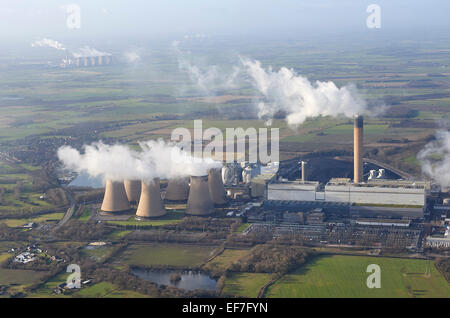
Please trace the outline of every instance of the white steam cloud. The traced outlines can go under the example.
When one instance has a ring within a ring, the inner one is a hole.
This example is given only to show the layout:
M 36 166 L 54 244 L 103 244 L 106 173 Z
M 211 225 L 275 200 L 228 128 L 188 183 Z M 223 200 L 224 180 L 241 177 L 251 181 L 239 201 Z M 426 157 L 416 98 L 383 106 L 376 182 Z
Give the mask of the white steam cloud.
M 419 153 L 417 157 L 420 160 L 423 173 L 433 179 L 443 187 L 450 187 L 450 131 L 441 130 L 436 133 L 436 140 L 429 143 Z
M 356 91 L 355 87 L 350 85 L 339 88 L 331 81 L 325 82 L 317 81 L 312 83 L 307 78 L 297 74 L 291 69 L 283 67 L 277 72 L 270 68 L 264 69 L 259 61 L 242 57 L 241 62 L 253 85 L 264 97 L 264 101 L 258 102 L 258 114 L 260 118 L 264 118 L 270 121 L 277 112 L 283 112 L 287 114 L 286 121 L 291 125 L 298 125 L 304 122 L 308 117 L 345 115 L 347 117 L 352 117 L 357 114 L 361 114 L 367 112 L 367 106 L 365 102 Z
M 101 142 L 99 142 L 84 146 L 84 153 L 82 154 L 77 150 L 68 146 L 59 147 L 57 154 L 59 159 L 64 165 L 68 169 L 81 173 L 85 173 L 92 177 L 101 177 L 105 180 L 110 179 L 114 181 L 131 180 L 143 180 L 148 181 L 156 177 L 164 179 L 206 175 L 208 170 L 212 168 L 220 168 L 222 164 L 209 158 L 197 158 L 182 150 L 173 144 L 160 140 L 156 141 L 149 141 L 140 143 L 142 151 L 136 151 L 131 149 L 127 146 L 118 144 L 114 145 L 106 145 Z
M 90 46 L 84 46 L 86 47 L 79 48 L 77 52 L 74 52 L 72 53 L 75 58 L 87 57 L 104 56 L 111 56 L 112 54 L 105 52 L 98 51 L 97 49 L 89 47 Z
M 44 38 L 40 40 L 37 40 L 30 45 L 33 47 L 46 47 L 53 48 L 59 50 L 66 50 L 65 46 L 59 42 L 58 41 L 46 38 Z
M 283 67 L 276 71 L 271 67 L 263 68 L 260 61 L 241 56 L 239 63 L 231 67 L 225 68 L 214 65 L 200 65 L 193 62 L 189 52 L 182 51 L 179 47 L 182 42 L 174 41 L 171 46 L 177 51 L 178 62 L 180 71 L 188 74 L 190 79 L 200 91 L 211 95 L 218 89 L 228 89 L 237 88 L 243 82 L 250 83 L 262 97 L 255 100 L 259 118 L 264 120 L 270 125 L 273 118 L 277 113 L 286 113 L 286 120 L 289 125 L 296 126 L 303 123 L 306 119 L 319 116 L 345 116 L 351 118 L 357 114 L 368 114 L 368 108 L 367 103 L 358 93 L 354 85 L 339 87 L 332 81 L 318 81 L 312 82 L 305 77 L 298 74 L 293 70 Z M 370 110 L 370 114 L 377 116 L 386 110 L 384 105 Z
M 123 56 L 124 56 L 125 61 L 130 64 L 134 64 L 139 62 L 141 61 L 141 57 L 139 53 L 135 50 L 131 50 L 124 52 Z
M 189 52 L 182 51 L 179 47 L 181 42 L 179 41 L 172 41 L 172 47 L 175 51 L 178 61 L 179 71 L 187 74 L 192 82 L 199 88 L 201 92 L 210 95 L 215 95 L 217 90 L 224 89 L 230 89 L 238 87 L 240 72 L 241 74 L 241 68 L 237 66 L 227 67 L 215 65 L 204 65 L 196 64 L 193 62 Z

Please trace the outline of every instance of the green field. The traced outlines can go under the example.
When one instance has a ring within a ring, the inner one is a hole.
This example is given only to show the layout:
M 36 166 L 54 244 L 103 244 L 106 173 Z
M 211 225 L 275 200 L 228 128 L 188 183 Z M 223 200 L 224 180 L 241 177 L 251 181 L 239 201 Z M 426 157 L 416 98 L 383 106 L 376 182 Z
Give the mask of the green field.
M 257 298 L 259 291 L 264 285 L 270 281 L 271 276 L 270 274 L 252 273 L 234 273 L 227 277 L 222 292 L 223 296 L 237 296 Z
M 140 221 L 135 219 L 135 216 L 130 217 L 127 221 L 107 221 L 108 224 L 120 226 L 159 226 L 171 224 L 175 224 L 181 222 L 182 218 L 184 217 L 184 213 L 178 212 L 166 212 L 168 213 L 164 216 L 160 218 L 153 220 L 144 220 Z
M 246 255 L 251 251 L 249 250 L 226 249 L 219 255 L 205 265 L 204 268 L 205 269 L 213 271 L 217 271 L 221 272 L 226 270 L 231 264 L 237 261 Z
M 348 256 L 336 255 L 318 257 L 296 271 L 283 277 L 274 284 L 269 287 L 265 295 L 267 297 L 291 297 L 295 298 L 312 297 L 412 297 L 450 297 L 450 286 L 441 274 L 436 270 L 432 261 L 409 259 L 385 258 L 379 258 L 359 256 Z M 370 273 L 366 273 L 366 269 L 369 264 L 378 264 L 381 269 L 381 289 L 369 289 L 366 285 L 366 281 Z M 431 273 L 431 277 L 424 277 L 428 267 Z
M 119 258 L 118 262 L 126 264 L 144 266 L 161 265 L 194 267 L 202 265 L 206 261 L 213 256 L 217 249 L 213 247 L 192 246 L 169 244 L 162 244 L 154 245 L 150 244 L 146 245 L 142 244 L 136 244 L 127 248 Z
M 64 213 L 51 213 L 49 214 L 44 214 L 33 218 L 17 219 L 0 219 L 0 223 L 3 223 L 10 227 L 19 227 L 30 222 L 39 223 L 51 221 L 59 221 L 64 215 Z

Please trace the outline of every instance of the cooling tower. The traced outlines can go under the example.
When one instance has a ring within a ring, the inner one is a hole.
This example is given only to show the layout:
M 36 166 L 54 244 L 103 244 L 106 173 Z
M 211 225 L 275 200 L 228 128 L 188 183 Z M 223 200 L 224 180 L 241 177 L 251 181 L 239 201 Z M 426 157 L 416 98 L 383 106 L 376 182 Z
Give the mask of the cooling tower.
M 103 56 L 99 55 L 97 58 L 98 60 L 97 64 L 101 66 L 103 63 Z
M 95 66 L 96 64 L 96 58 L 97 57 L 93 56 L 89 59 L 91 59 L 91 66 Z
M 128 198 L 129 203 L 138 203 L 139 201 L 140 196 L 141 192 L 141 181 L 139 180 L 125 180 L 124 183 L 125 190 Z
M 363 182 L 363 163 L 362 159 L 363 145 L 363 117 L 360 115 L 356 115 L 354 123 L 354 182 L 357 183 Z
M 165 209 L 162 203 L 160 191 L 160 178 L 156 178 L 149 182 L 142 181 L 141 188 L 141 194 L 138 207 L 136 214 L 136 218 L 150 218 L 159 217 L 165 215 L 166 213 Z
M 187 205 L 186 214 L 200 216 L 206 216 L 212 214 L 214 211 L 214 206 L 209 193 L 208 176 L 191 176 L 190 181 L 190 191 L 188 200 Z
M 300 179 L 304 182 L 307 181 L 307 162 L 303 161 L 301 163 L 302 174 L 302 178 Z
M 226 203 L 226 202 L 225 198 L 226 194 L 221 174 L 221 168 L 217 169 L 210 169 L 208 172 L 208 183 L 209 191 L 212 202 L 216 205 L 222 205 Z
M 108 180 L 107 179 L 106 183 L 104 199 L 101 208 L 102 211 L 107 212 L 117 212 L 126 211 L 130 209 L 129 202 L 125 190 L 124 183 Z
M 188 200 L 189 194 L 189 184 L 188 180 L 184 178 L 179 178 L 181 179 L 171 179 L 169 180 L 166 192 L 165 200 L 172 201 L 184 201 Z
M 83 60 L 85 68 L 86 67 L 89 65 L 89 61 L 88 57 L 84 57 Z

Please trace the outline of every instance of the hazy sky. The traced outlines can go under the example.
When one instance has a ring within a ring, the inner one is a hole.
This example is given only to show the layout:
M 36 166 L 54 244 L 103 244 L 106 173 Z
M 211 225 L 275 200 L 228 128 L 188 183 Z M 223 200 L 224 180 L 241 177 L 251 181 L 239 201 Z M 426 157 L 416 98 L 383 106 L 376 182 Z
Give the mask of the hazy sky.
M 223 34 L 229 35 L 250 34 L 263 34 L 267 32 L 278 32 L 307 33 L 334 31 L 367 31 L 366 22 L 367 16 L 366 9 L 369 4 L 376 3 L 381 7 L 382 30 L 429 28 L 450 29 L 450 1 L 446 0 L 272 0 L 81 0 L 74 1 L 40 0 L 0 0 L 0 38 L 21 38 L 54 37 L 62 39 L 73 37 L 97 37 L 132 36 L 161 37 L 200 33 L 208 35 Z M 69 29 L 66 25 L 67 14 L 62 6 L 74 3 L 81 7 L 81 29 Z

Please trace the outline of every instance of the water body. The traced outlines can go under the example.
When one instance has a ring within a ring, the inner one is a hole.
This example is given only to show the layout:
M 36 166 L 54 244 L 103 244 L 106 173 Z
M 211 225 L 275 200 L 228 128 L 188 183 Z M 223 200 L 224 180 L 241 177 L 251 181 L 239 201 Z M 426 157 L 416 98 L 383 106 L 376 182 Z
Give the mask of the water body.
M 153 270 L 137 269 L 133 269 L 132 273 L 141 278 L 151 282 L 156 283 L 159 287 L 160 285 L 173 286 L 181 289 L 190 290 L 201 289 L 215 291 L 217 287 L 217 280 L 212 278 L 208 275 L 204 273 L 196 271 L 185 271 L 181 272 L 181 280 L 175 282 L 171 282 L 170 279 L 171 274 L 180 273 L 180 271 L 172 270 Z
M 71 182 L 70 182 L 69 186 L 87 187 L 98 188 L 102 188 L 104 187 L 104 183 L 102 178 L 100 177 L 94 178 L 86 174 L 82 173 L 81 173 Z

